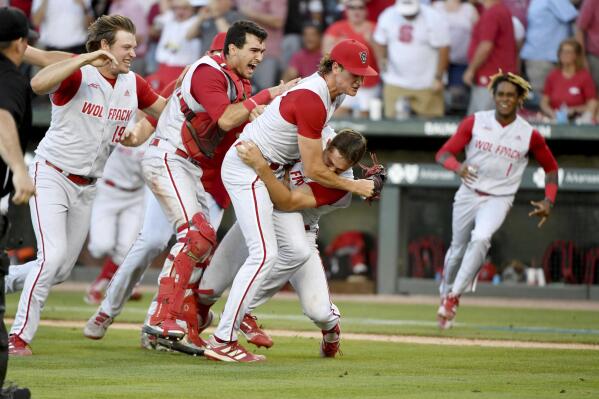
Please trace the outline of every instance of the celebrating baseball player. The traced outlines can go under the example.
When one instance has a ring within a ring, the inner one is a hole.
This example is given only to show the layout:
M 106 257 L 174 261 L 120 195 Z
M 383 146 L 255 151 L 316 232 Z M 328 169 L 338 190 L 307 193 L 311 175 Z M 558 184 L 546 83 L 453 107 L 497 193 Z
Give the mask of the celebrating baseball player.
M 128 18 L 114 15 L 100 17 L 90 26 L 87 47 L 89 53 L 67 59 L 42 69 L 31 81 L 32 88 L 38 94 L 51 93 L 52 107 L 52 120 L 48 131 L 36 150 L 36 156 L 30 168 L 38 194 L 30 200 L 31 214 L 38 247 L 37 259 L 24 265 L 12 267 L 6 281 L 8 290 L 23 289 L 10 337 L 10 355 L 31 355 L 30 343 L 39 325 L 40 314 L 52 285 L 65 280 L 69 275 L 81 250 L 88 231 L 91 207 L 96 191 L 96 180 L 101 177 L 105 163 L 113 148 L 121 139 L 126 127 L 138 108 L 157 118 L 167 102 L 152 90 L 145 80 L 128 69 L 135 55 L 135 26 Z
M 451 246 L 446 255 L 442 282 L 440 288 L 442 302 L 437 313 L 440 328 L 450 328 L 454 320 L 461 295 L 473 286 L 475 278 L 489 250 L 493 234 L 499 229 L 512 205 L 528 160 L 528 154 L 532 153 L 545 172 L 545 199 L 531 202 L 534 208 L 528 215 L 540 217 L 539 228 L 545 223 L 555 202 L 558 186 L 558 164 L 541 134 L 516 113 L 532 86 L 518 75 L 500 72 L 492 77 L 489 88 L 493 94 L 496 110 L 478 112 L 464 119 L 459 126 L 456 134 L 449 139 L 437 153 L 436 160 L 447 169 L 453 171 L 461 177 L 462 183 L 454 198 Z M 456 155 L 465 149 L 465 160 L 461 163 L 457 161 Z
M 298 294 L 304 312 L 322 331 L 321 355 L 333 358 L 338 350 L 340 341 L 339 312 L 336 306 L 331 302 L 326 277 L 316 243 L 319 219 L 323 215 L 336 209 L 348 207 L 351 201 L 351 193 L 343 190 L 328 188 L 307 178 L 301 162 L 294 164 L 288 172 L 287 178 L 290 188 L 277 178 L 257 147 L 251 142 L 241 142 L 236 148 L 241 159 L 254 169 L 264 183 L 277 210 L 272 213 L 275 219 L 278 213 L 301 210 L 305 238 L 309 244 L 310 254 L 307 261 L 297 269 L 291 268 L 285 263 L 277 262 L 257 291 L 249 308 L 250 312 L 266 301 L 290 281 Z M 220 267 L 208 268 L 201 282 L 199 289 L 199 314 L 211 314 L 210 308 L 230 285 L 239 269 L 248 256 L 247 248 L 238 244 L 243 237 L 239 224 L 235 224 L 227 233 L 214 254 L 213 261 Z M 336 135 L 331 128 L 325 127 L 322 134 L 323 152 L 323 161 L 329 169 L 345 178 L 353 179 L 352 167 L 361 159 L 366 149 L 366 141 L 361 134 L 350 129 L 343 129 Z M 255 322 L 252 317 L 246 314 L 241 324 L 241 330 L 249 341 L 258 346 L 272 347 L 272 341 L 269 336 L 257 327 L 249 329 Z M 280 251 L 300 238 L 282 234 L 277 236 Z M 263 358 L 255 355 L 257 360 Z
M 363 82 L 363 77 L 377 74 L 369 64 L 367 48 L 355 40 L 345 40 L 337 44 L 321 62 L 319 71 L 303 80 L 296 86 L 267 106 L 264 112 L 244 128 L 240 140 L 254 142 L 271 166 L 280 176 L 284 165 L 290 165 L 301 158 L 307 177 L 327 187 L 347 191 L 367 197 L 372 196 L 374 184 L 371 180 L 350 180 L 339 176 L 323 163 L 321 135 L 324 127 L 343 100 L 346 94 L 355 95 Z M 213 336 L 209 339 L 205 355 L 213 359 L 236 362 L 246 362 L 262 360 L 238 344 L 237 335 L 241 322 L 257 290 L 277 260 L 291 268 L 301 267 L 312 254 L 306 238 L 301 214 L 295 212 L 278 214 L 275 221 L 273 214 L 273 205 L 266 187 L 255 171 L 241 160 L 235 148 L 230 148 L 223 161 L 222 178 L 234 206 L 238 222 L 249 251 L 249 256 L 236 275 L 219 324 Z M 283 252 L 278 252 L 276 226 L 297 240 L 289 240 L 292 245 Z M 250 109 L 256 105 L 248 102 Z
M 97 194 L 92 207 L 88 246 L 89 253 L 96 258 L 105 258 L 101 272 L 87 290 L 84 299 L 87 303 L 98 305 L 101 301 L 108 284 L 122 262 L 136 238 L 142 225 L 144 210 L 144 183 L 141 168 L 141 160 L 145 150 L 145 146 L 135 147 L 126 147 L 118 144 L 108 159 L 102 177 L 98 183 Z
M 257 106 L 264 105 L 296 83 L 284 84 L 262 91 L 251 98 L 249 79 L 262 59 L 265 48 L 266 31 L 251 21 L 238 21 L 229 28 L 225 41 L 223 56 L 204 56 L 191 65 L 183 77 L 181 87 L 177 88 L 169 101 L 164 114 L 158 121 L 155 138 L 151 141 L 142 163 L 145 180 L 159 202 L 171 224 L 177 231 L 177 242 L 171 249 L 160 277 L 157 309 L 143 329 L 150 334 L 180 340 L 187 332 L 175 321 L 181 316 L 185 295 L 195 269 L 200 273 L 208 265 L 210 257 L 216 245 L 216 234 L 208 219 L 208 207 L 205 190 L 200 180 L 204 163 L 218 162 L 227 148 L 236 138 L 236 131 L 247 121 L 251 111 Z

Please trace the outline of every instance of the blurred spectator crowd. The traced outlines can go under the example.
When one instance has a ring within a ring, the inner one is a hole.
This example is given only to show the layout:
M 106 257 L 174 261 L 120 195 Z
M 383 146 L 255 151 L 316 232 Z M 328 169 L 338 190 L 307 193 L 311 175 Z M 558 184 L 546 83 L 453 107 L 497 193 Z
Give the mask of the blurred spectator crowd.
M 281 79 L 286 80 L 315 73 L 322 54 L 327 53 L 340 39 L 353 38 L 367 45 L 373 55 L 371 62 L 381 76 L 366 79 L 357 96 L 346 100 L 336 116 L 404 119 L 411 116 L 434 117 L 465 114 L 494 107 L 488 88 L 489 78 L 499 70 L 521 74 L 529 80 L 533 88 L 521 114 L 533 122 L 596 124 L 599 120 L 597 93 L 599 82 L 599 0 L 446 0 L 442 1 L 418 0 L 149 0 L 0 0 L 0 6 L 10 5 L 22 8 L 40 34 L 39 47 L 80 53 L 85 51 L 86 28 L 94 19 L 103 14 L 120 14 L 131 18 L 137 27 L 137 58 L 132 69 L 145 76 L 157 90 L 178 76 L 182 70 L 206 52 L 215 34 L 227 30 L 231 23 L 243 18 L 255 21 L 268 31 L 267 49 L 264 60 L 257 70 L 253 82 L 257 90 L 275 85 Z

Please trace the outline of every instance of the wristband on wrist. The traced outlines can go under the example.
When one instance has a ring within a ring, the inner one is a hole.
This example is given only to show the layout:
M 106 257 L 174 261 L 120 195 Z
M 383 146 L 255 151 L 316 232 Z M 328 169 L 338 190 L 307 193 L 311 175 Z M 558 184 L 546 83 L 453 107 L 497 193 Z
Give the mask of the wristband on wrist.
M 271 97 L 270 93 L 268 89 L 264 89 L 255 95 L 247 99 L 242 103 L 245 108 L 250 112 L 259 105 L 267 104 L 271 101 Z

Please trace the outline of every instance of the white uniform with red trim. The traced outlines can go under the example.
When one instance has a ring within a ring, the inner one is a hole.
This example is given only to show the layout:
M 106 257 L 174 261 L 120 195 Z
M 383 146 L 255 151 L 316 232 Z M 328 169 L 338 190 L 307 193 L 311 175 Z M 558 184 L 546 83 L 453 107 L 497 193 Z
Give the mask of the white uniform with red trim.
M 24 265 L 12 267 L 6 281 L 8 293 L 23 287 L 18 309 L 11 332 L 27 342 L 31 342 L 39 325 L 40 313 L 52 285 L 67 279 L 78 257 L 88 232 L 92 202 L 96 192 L 95 179 L 100 177 L 107 159 L 138 107 L 136 75 L 132 72 L 118 75 L 114 87 L 93 66 L 83 66 L 81 70 L 81 82 L 74 96 L 64 105 L 52 104 L 52 120 L 48 131 L 36 150 L 36 157 L 30 167 L 30 173 L 34 179 L 37 195 L 30 199 L 31 214 L 38 247 L 37 259 Z
M 340 198 L 318 198 L 319 192 L 313 191 L 318 203 L 324 204 L 316 208 L 301 210 L 305 230 L 305 234 L 310 250 L 310 255 L 307 261 L 297 269 L 281 262 L 277 262 L 258 290 L 249 308 L 250 312 L 268 300 L 275 294 L 289 281 L 293 286 L 299 297 L 304 313 L 321 329 L 327 331 L 335 327 L 339 320 L 340 314 L 338 309 L 330 300 L 328 284 L 316 242 L 320 217 L 337 209 L 345 208 L 350 205 L 352 197 L 351 193 L 347 193 Z M 212 260 L 214 266 L 207 269 L 200 283 L 199 290 L 200 302 L 206 305 L 214 304 L 231 285 L 237 273 L 248 256 L 247 247 L 238 245 L 244 239 L 239 224 L 235 223 L 220 242 Z M 302 162 L 297 162 L 290 170 L 289 177 L 291 190 L 312 182 L 304 174 Z M 283 251 L 282 244 L 295 237 L 291 237 L 283 225 L 282 231 L 276 230 L 279 244 L 279 251 Z M 335 135 L 333 129 L 324 129 L 323 134 L 323 146 Z M 353 180 L 353 171 L 350 169 L 340 175 Z M 285 213 L 274 210 L 275 221 L 278 213 Z
M 440 289 L 441 297 L 445 296 L 451 291 L 460 294 L 472 287 L 473 280 L 483 263 L 490 246 L 491 237 L 501 226 L 513 203 L 514 197 L 520 185 L 525 168 L 528 162 L 528 155 L 533 129 L 531 125 L 519 116 L 507 126 L 503 126 L 495 119 L 495 110 L 475 113 L 471 139 L 465 148 L 466 156 L 465 163 L 476 168 L 478 177 L 474 183 L 461 185 L 454 198 L 452 224 L 452 242 L 445 259 L 444 274 Z
M 97 194 L 92 208 L 88 247 L 89 252 L 96 258 L 110 257 L 115 264 L 121 264 L 134 241 L 142 225 L 144 209 L 144 184 L 141 168 L 141 162 L 146 146 L 134 147 L 125 147 L 118 144 L 107 161 L 102 178 L 98 183 Z
M 237 219 L 249 250 L 249 256 L 236 275 L 219 324 L 214 334 L 219 339 L 225 341 L 236 341 L 241 321 L 262 282 L 277 262 L 284 264 L 291 269 L 300 267 L 310 258 L 312 251 L 306 238 L 302 215 L 297 212 L 273 212 L 273 206 L 266 188 L 253 169 L 243 163 L 237 154 L 237 150 L 232 147 L 225 156 L 222 171 L 222 178 L 234 206 Z M 326 82 L 319 74 L 315 73 L 281 96 L 274 99 L 260 116 L 245 127 L 240 139 L 254 142 L 269 162 L 281 165 L 291 164 L 300 158 L 297 126 L 286 121 L 281 114 L 281 102 L 287 96 L 297 90 L 306 90 L 315 94 L 316 101 L 321 100 L 325 115 L 325 126 L 343 100 L 344 95 L 340 95 L 332 102 Z M 277 234 L 277 226 L 286 234 Z

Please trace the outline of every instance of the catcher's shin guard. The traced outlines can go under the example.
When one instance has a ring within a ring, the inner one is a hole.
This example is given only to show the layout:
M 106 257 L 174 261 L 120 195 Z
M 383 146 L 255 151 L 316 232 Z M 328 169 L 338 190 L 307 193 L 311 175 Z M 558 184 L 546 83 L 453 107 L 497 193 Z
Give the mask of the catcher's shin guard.
M 174 259 L 173 261 L 174 279 L 175 281 L 172 300 L 169 307 L 167 319 L 175 320 L 181 316 L 185 295 L 194 267 L 207 264 L 216 246 L 216 235 L 214 230 L 210 224 L 201 213 L 197 213 L 192 219 L 194 229 L 189 229 L 184 239 L 184 247 Z
M 187 338 L 195 345 L 199 347 L 203 347 L 204 343 L 199 335 L 200 321 L 198 315 L 198 308 L 195 293 L 192 292 L 192 294 L 185 297 L 182 310 L 181 317 L 180 319 L 186 323 L 187 329 Z
M 149 323 L 152 325 L 157 325 L 165 320 L 168 314 L 169 306 L 175 291 L 175 281 L 173 277 L 164 277 L 160 279 L 159 288 L 156 300 L 157 304 L 154 314 L 150 318 Z

